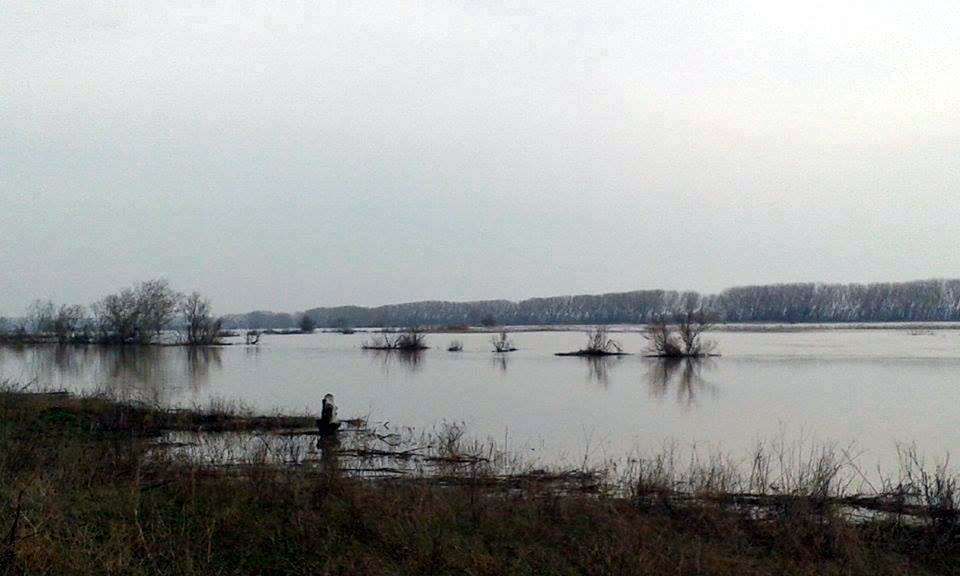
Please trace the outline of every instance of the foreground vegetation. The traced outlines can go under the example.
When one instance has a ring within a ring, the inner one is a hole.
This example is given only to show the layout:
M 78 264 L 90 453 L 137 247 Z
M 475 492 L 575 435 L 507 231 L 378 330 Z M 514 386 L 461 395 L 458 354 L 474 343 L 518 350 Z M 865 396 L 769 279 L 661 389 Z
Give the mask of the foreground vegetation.
M 310 418 L 258 417 L 221 408 L 198 411 L 173 411 L 113 402 L 103 397 L 29 393 L 7 385 L 0 393 L 0 528 L 0 573 L 21 574 L 909 574 L 957 573 L 960 543 L 953 492 L 956 482 L 941 470 L 904 476 L 889 494 L 859 501 L 841 498 L 835 462 L 828 451 L 814 453 L 804 464 L 785 475 L 763 451 L 747 477 L 739 477 L 719 461 L 680 468 L 670 454 L 632 461 L 628 468 L 600 482 L 596 473 L 564 474 L 515 469 L 505 475 L 497 457 L 465 457 L 461 434 L 446 434 L 433 444 L 445 454 L 437 474 L 376 480 L 357 478 L 328 456 L 315 463 L 273 464 L 261 449 L 251 451 L 241 464 L 225 467 L 179 457 L 156 446 L 156 438 L 167 429 L 263 430 L 309 425 Z M 889 511 L 852 521 L 847 513 L 854 506 Z M 738 491 L 753 486 L 753 496 Z

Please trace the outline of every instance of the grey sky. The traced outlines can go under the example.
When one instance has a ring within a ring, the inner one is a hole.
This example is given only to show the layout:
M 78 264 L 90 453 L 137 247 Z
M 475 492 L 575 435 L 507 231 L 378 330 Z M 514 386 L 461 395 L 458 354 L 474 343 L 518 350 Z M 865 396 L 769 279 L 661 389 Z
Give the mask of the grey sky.
M 205 292 L 220 312 L 439 299 L 509 298 L 659 287 L 714 291 L 729 285 L 803 280 L 863 281 L 960 276 L 960 11 L 956 3 L 808 2 L 790 4 L 707 2 L 634 3 L 287 3 L 271 7 L 241 2 L 58 3 L 6 1 L 0 12 L 0 314 L 19 314 L 35 296 L 83 304 L 140 280 L 164 275 L 178 288 Z

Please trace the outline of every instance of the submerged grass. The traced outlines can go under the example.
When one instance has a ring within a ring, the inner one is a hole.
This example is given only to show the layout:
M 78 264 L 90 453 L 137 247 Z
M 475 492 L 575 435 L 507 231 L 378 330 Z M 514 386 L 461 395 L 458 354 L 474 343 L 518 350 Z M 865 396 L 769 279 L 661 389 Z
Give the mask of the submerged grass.
M 277 466 L 261 451 L 249 450 L 243 466 L 225 469 L 156 449 L 154 439 L 165 427 L 216 426 L 231 430 L 280 429 L 284 421 L 227 411 L 176 412 L 114 402 L 106 398 L 30 393 L 6 385 L 0 395 L 0 574 L 862 574 L 956 573 L 959 558 L 955 482 L 944 465 L 929 471 L 914 450 L 904 449 L 907 472 L 877 489 L 891 499 L 892 512 L 852 522 L 842 511 L 851 505 L 839 475 L 842 459 L 829 449 L 793 453 L 762 446 L 748 475 L 724 458 L 681 459 L 677 451 L 632 460 L 626 467 L 604 471 L 540 471 L 527 468 L 490 444 L 467 440 L 461 425 L 447 425 L 424 437 L 424 453 L 443 462 L 437 474 L 372 481 L 349 475 L 332 459 Z

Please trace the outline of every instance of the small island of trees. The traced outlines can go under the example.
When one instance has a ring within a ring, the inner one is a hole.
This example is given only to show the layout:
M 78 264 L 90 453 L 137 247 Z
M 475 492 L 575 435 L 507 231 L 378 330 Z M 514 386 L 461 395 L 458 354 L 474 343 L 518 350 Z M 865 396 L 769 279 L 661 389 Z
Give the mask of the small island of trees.
M 628 353 L 623 352 L 621 344 L 608 336 L 608 330 L 606 326 L 597 326 L 586 332 L 587 339 L 587 343 L 585 347 L 577 351 L 557 353 L 556 356 L 586 356 L 590 357 L 613 356 L 618 356 L 627 355 Z
M 36 300 L 13 330 L 0 334 L 1 341 L 20 343 L 59 343 L 120 345 L 135 344 L 139 345 L 162 344 L 205 345 L 218 344 L 222 336 L 222 319 L 213 316 L 210 302 L 196 291 L 186 295 L 174 290 L 166 279 L 153 279 L 105 296 L 87 308 L 80 305 L 57 305 L 51 300 Z
M 517 350 L 512 340 L 508 336 L 506 330 L 502 330 L 496 335 L 490 338 L 493 348 L 493 352 L 498 353 L 503 353 L 512 352 Z
M 393 350 L 407 352 L 415 352 L 424 350 L 430 348 L 426 344 L 426 339 L 425 334 L 418 328 L 412 327 L 398 333 L 384 329 L 374 335 L 372 339 L 363 343 L 361 347 L 366 350 Z
M 689 310 L 675 315 L 673 323 L 669 323 L 660 316 L 648 325 L 645 337 L 648 341 L 649 353 L 645 356 L 652 357 L 676 359 L 683 358 L 700 358 L 719 355 L 713 353 L 716 343 L 702 338 L 702 334 L 712 326 L 709 314 L 702 310 Z

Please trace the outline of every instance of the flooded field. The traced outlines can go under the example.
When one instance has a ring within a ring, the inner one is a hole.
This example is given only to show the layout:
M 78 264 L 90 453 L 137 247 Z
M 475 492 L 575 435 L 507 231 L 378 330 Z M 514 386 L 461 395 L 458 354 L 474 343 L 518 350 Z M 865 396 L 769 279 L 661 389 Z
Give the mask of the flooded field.
M 263 412 L 318 413 L 324 393 L 335 393 L 341 418 L 362 417 L 385 430 L 429 431 L 449 422 L 464 425 L 468 437 L 488 438 L 545 465 L 569 465 L 660 451 L 667 444 L 746 456 L 760 440 L 834 443 L 867 467 L 894 468 L 897 444 L 913 443 L 932 459 L 960 451 L 960 330 L 884 329 L 773 331 L 729 331 L 708 333 L 722 356 L 698 362 L 666 362 L 642 357 L 646 341 L 635 327 L 620 327 L 613 335 L 632 356 L 592 359 L 554 356 L 584 346 L 581 331 L 529 331 L 510 334 L 518 351 L 494 355 L 489 334 L 428 334 L 429 349 L 415 355 L 360 349 L 371 334 L 265 335 L 258 346 L 244 346 L 241 338 L 224 347 L 192 349 L 173 347 L 118 348 L 37 346 L 0 348 L 0 378 L 77 391 L 103 390 L 122 398 L 174 406 L 238 404 Z M 463 342 L 462 352 L 447 352 L 451 339 Z

